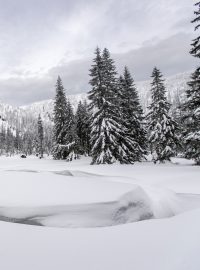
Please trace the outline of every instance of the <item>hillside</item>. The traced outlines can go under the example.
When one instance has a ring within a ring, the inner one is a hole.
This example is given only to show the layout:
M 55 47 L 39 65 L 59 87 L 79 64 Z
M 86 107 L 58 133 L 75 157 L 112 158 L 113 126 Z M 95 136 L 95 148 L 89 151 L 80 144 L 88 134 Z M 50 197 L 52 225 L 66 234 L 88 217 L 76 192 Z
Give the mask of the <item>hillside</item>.
M 5 127 L 9 126 L 15 129 L 17 128 L 21 128 L 25 126 L 29 123 L 37 119 L 38 115 L 41 114 L 43 120 L 47 125 L 52 122 L 53 104 L 53 100 L 50 99 L 48 100 L 41 101 L 19 107 L 14 107 L 10 105 L 0 102 L 0 126 L 5 126 Z M 187 87 L 187 82 L 190 76 L 190 72 L 185 72 L 187 73 L 183 73 L 168 77 L 165 82 L 169 100 L 174 107 L 181 102 L 184 98 L 184 94 Z M 150 86 L 151 80 L 145 81 L 136 82 L 137 87 L 142 105 L 145 112 L 150 102 Z M 70 101 L 75 112 L 78 105 L 79 101 L 82 101 L 88 98 L 86 93 L 80 93 L 82 94 L 70 95 L 66 96 Z
M 33 103 L 28 105 L 22 106 L 19 109 L 36 118 L 38 117 L 38 113 L 39 114 L 42 116 L 43 120 L 47 121 L 47 122 L 52 120 L 52 115 L 54 103 L 55 102 L 51 99 L 47 100 L 46 100 Z M 87 95 L 86 93 L 82 93 L 82 94 L 71 95 L 67 95 L 67 97 L 72 105 L 73 110 L 76 111 L 78 104 L 80 101 L 84 101 L 87 97 Z

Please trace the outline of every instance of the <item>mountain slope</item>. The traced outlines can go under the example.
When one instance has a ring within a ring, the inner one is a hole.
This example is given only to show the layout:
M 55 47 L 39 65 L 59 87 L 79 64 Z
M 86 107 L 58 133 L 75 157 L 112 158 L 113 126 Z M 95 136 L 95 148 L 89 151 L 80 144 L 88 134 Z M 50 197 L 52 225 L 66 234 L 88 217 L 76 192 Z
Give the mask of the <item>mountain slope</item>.
M 40 114 L 43 120 L 48 122 L 52 120 L 53 109 L 54 105 L 54 100 L 50 99 L 48 100 L 46 100 L 38 102 L 33 103 L 29 105 L 22 106 L 18 109 L 20 109 L 24 111 L 28 114 L 32 115 L 33 117 L 37 118 L 39 114 Z M 74 111 L 76 111 L 79 102 L 84 100 L 87 99 L 87 94 L 85 93 L 81 93 L 83 94 L 71 95 L 67 95 L 67 97 L 69 100 L 71 104 Z
M 52 123 L 53 108 L 54 100 L 50 99 L 33 103 L 32 104 L 19 107 L 13 107 L 7 104 L 0 102 L 0 126 L 2 125 L 6 127 L 9 126 L 15 129 L 20 128 L 30 122 L 37 119 L 40 113 L 42 118 L 46 125 Z M 185 95 L 185 91 L 187 88 L 187 83 L 189 79 L 191 72 L 187 72 L 168 77 L 165 82 L 169 100 L 174 107 L 178 104 L 184 99 Z M 150 90 L 151 86 L 151 80 L 147 81 L 136 82 L 137 87 L 142 105 L 145 112 L 151 100 L 150 96 L 151 96 Z M 86 93 L 81 93 L 83 94 L 69 95 L 67 97 L 70 101 L 75 112 L 77 108 L 79 101 L 83 101 L 88 98 Z
M 185 92 L 187 88 L 187 83 L 190 79 L 191 72 L 186 72 L 167 77 L 165 80 L 165 84 L 169 102 L 173 104 L 172 105 L 174 108 L 177 104 L 179 104 L 184 100 L 185 96 Z M 145 112 L 150 103 L 151 99 L 151 91 L 150 93 L 151 85 L 151 80 L 146 81 L 136 82 L 137 90 L 138 88 L 139 96 L 144 110 Z

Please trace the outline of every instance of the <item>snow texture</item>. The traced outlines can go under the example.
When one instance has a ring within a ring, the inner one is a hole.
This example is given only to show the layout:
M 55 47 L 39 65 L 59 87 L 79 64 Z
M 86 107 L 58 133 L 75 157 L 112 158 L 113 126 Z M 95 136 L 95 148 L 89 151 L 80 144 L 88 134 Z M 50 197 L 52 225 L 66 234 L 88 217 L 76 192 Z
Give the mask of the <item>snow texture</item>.
M 87 158 L 69 163 L 47 159 L 41 160 L 34 158 L 21 159 L 17 157 L 11 158 L 0 157 L 0 196 L 1 214 L 10 216 L 10 221 L 16 222 L 16 217 L 25 223 L 44 226 L 42 227 L 4 222 L 0 221 L 0 234 L 1 242 L 0 251 L 1 269 L 6 270 L 18 269 L 23 270 L 45 270 L 65 269 L 76 270 L 114 270 L 131 269 L 144 270 L 150 269 L 157 270 L 199 270 L 200 266 L 199 249 L 200 207 L 199 198 L 200 190 L 199 173 L 199 166 L 193 166 L 193 162 L 183 159 L 173 159 L 173 163 L 155 165 L 150 162 L 138 163 L 131 165 L 89 165 L 91 160 Z M 112 225 L 107 223 L 112 215 L 115 224 L 130 222 L 139 220 L 149 213 L 144 219 L 155 217 L 149 220 L 102 228 L 48 228 L 47 225 L 56 227 L 63 223 L 65 227 L 91 227 L 103 225 Z M 40 220 L 27 220 L 30 215 L 37 215 L 41 213 Z M 73 215 L 77 211 L 78 216 Z

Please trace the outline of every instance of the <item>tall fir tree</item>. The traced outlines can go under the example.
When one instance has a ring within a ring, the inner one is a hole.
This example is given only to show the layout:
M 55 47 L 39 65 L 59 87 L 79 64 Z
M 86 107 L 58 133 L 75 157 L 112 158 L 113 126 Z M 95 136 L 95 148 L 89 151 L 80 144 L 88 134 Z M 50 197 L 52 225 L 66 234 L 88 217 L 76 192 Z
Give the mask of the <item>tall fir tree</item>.
M 92 88 L 89 92 L 89 98 L 92 102 L 90 103 L 89 108 L 90 111 L 94 111 L 96 108 L 99 109 L 101 108 L 102 104 L 102 99 L 101 97 L 104 91 L 105 85 L 104 87 L 103 80 L 103 61 L 101 56 L 101 52 L 99 48 L 97 47 L 95 51 L 95 58 L 94 58 L 92 66 L 90 70 L 90 78 L 91 76 L 90 82 L 89 82 L 92 87 Z
M 125 136 L 126 130 L 121 118 L 121 111 L 119 107 L 118 94 L 118 88 L 116 76 L 117 74 L 114 62 L 111 58 L 109 51 L 105 48 L 101 56 L 100 50 L 97 47 L 96 54 L 90 73 L 91 78 L 90 83 L 93 89 L 89 92 L 90 108 L 92 114 L 91 121 L 91 142 L 92 148 L 91 152 L 92 156 L 92 164 L 111 164 L 117 160 L 122 163 L 130 163 L 134 162 L 131 153 L 134 147 L 134 144 L 130 138 Z
M 91 123 L 91 128 L 92 164 L 98 163 L 97 164 L 105 163 L 112 164 L 115 160 L 115 154 L 112 152 L 116 152 L 117 141 L 112 133 L 115 133 L 116 123 L 109 123 L 112 121 L 110 107 L 111 106 L 113 110 L 113 102 L 112 100 L 111 89 L 109 88 L 105 79 L 105 73 L 108 68 L 105 64 L 105 57 L 109 58 L 105 54 L 105 49 L 104 52 L 103 58 L 98 47 L 95 52 L 96 55 L 91 69 L 90 70 L 90 74 L 91 78 L 90 83 L 93 89 L 89 92 L 90 108 L 92 114 Z M 109 84 L 115 83 L 115 71 L 112 65 L 112 73 L 114 72 L 112 79 Z M 106 51 L 107 55 L 109 53 Z
M 190 53 L 195 57 L 196 57 L 200 58 L 200 36 L 196 36 L 198 37 L 196 38 L 192 41 Z M 191 20 L 193 21 L 191 22 L 196 24 L 195 29 L 195 31 L 199 29 L 200 25 L 200 2 L 197 2 L 195 5 L 196 8 L 197 6 L 197 10 L 194 11 L 195 16 L 194 20 Z
M 177 128 L 177 123 L 170 117 L 169 113 L 170 105 L 166 97 L 166 92 L 164 84 L 163 76 L 159 70 L 155 67 L 153 71 L 152 76 L 153 80 L 151 84 L 151 91 L 152 101 L 149 110 L 150 110 L 147 117 L 148 121 L 148 125 L 149 139 L 150 147 L 154 163 L 155 162 L 161 162 L 170 161 L 170 158 L 176 154 L 177 147 L 178 143 L 178 138 L 176 134 Z
M 183 118 L 186 128 L 186 133 L 184 138 L 185 140 L 185 154 L 187 158 L 194 159 L 197 165 L 200 165 L 200 66 L 198 66 L 193 74 L 192 74 L 190 83 L 188 81 L 188 89 L 186 92 L 187 100 L 183 106 L 184 114 Z M 193 40 L 192 47 L 190 53 L 195 57 L 200 58 L 200 36 Z M 195 30 L 198 30 L 200 26 L 200 2 L 198 2 L 194 5 L 198 8 L 194 13 L 196 16 L 192 23 L 196 23 Z
M 53 147 L 52 152 L 54 159 L 66 159 L 68 154 L 68 151 L 66 151 L 66 140 L 65 142 L 67 132 L 67 128 L 66 124 L 68 120 L 67 117 L 67 102 L 64 88 L 60 76 L 59 76 L 57 80 L 56 87 L 56 93 L 54 105 L 54 119 L 53 140 Z
M 65 126 L 66 130 L 66 134 L 64 139 L 65 145 L 64 150 L 65 148 L 66 156 L 66 160 L 68 161 L 72 161 L 73 159 L 77 159 L 79 156 L 80 148 L 79 143 L 79 139 L 77 135 L 77 131 L 76 126 L 77 126 L 76 119 L 74 115 L 73 110 L 71 104 L 69 100 L 67 100 L 67 105 L 66 109 L 67 113 L 67 121 Z
M 119 80 L 120 86 L 120 95 L 119 99 L 121 102 L 122 113 L 122 117 L 124 121 L 124 123 L 127 129 L 127 133 L 130 137 L 135 142 L 134 153 L 132 153 L 135 157 L 135 161 L 141 161 L 145 159 L 145 154 L 147 153 L 146 148 L 147 150 L 147 143 L 146 132 L 145 128 L 143 112 L 142 108 L 140 104 L 138 93 L 134 83 L 134 81 L 127 67 L 125 67 L 123 77 L 121 76 Z
M 40 115 L 39 113 L 37 125 L 38 125 L 38 143 L 39 157 L 42 158 L 43 158 L 44 148 L 44 134 L 43 123 Z
M 80 101 L 78 105 L 77 111 L 76 114 L 76 124 L 77 134 L 79 139 L 80 149 L 80 154 L 85 155 L 89 155 L 90 151 L 90 114 L 88 110 L 88 106 L 86 101 L 82 102 Z

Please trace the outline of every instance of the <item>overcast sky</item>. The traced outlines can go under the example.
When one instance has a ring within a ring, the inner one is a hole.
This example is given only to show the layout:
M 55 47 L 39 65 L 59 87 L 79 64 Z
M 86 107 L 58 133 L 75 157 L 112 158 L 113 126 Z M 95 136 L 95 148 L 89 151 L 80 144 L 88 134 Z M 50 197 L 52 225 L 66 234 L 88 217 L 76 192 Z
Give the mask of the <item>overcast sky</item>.
M 89 90 L 88 79 L 88 70 L 90 66 L 94 50 L 98 44 L 101 49 L 107 46 L 116 62 L 119 73 L 122 72 L 123 66 L 127 65 L 132 73 L 135 80 L 147 80 L 151 74 L 153 67 L 157 65 L 166 76 L 186 71 L 192 70 L 196 65 L 195 59 L 189 54 L 191 40 L 194 36 L 194 27 L 190 22 L 193 17 L 193 1 L 187 0 L 89 0 L 0 0 L 0 100 L 15 105 L 20 105 L 54 97 L 54 86 L 58 73 L 63 80 L 67 93 L 72 94 L 83 92 Z

